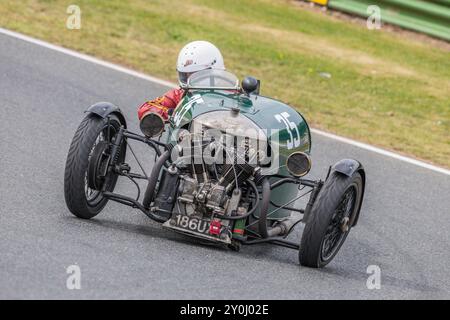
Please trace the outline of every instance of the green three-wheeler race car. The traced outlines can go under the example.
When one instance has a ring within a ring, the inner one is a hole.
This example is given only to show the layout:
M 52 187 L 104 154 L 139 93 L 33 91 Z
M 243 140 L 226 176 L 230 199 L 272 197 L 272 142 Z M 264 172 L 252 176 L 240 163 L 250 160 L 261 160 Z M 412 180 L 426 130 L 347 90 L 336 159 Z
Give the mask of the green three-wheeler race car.
M 269 243 L 298 250 L 300 264 L 309 267 L 323 267 L 332 260 L 345 240 L 351 228 L 357 223 L 364 194 L 366 176 L 362 165 L 354 159 L 343 159 L 330 167 L 324 180 L 312 180 L 304 178 L 311 168 L 310 150 L 311 138 L 309 127 L 302 115 L 285 103 L 259 95 L 259 80 L 247 76 L 240 85 L 237 77 L 230 72 L 219 70 L 205 70 L 193 74 L 184 87 L 185 95 L 166 123 L 153 113 L 140 120 L 142 135 L 128 131 L 125 118 L 118 107 L 110 103 L 102 102 L 92 105 L 74 135 L 66 161 L 64 188 L 67 206 L 75 216 L 85 219 L 94 217 L 112 200 L 140 210 L 150 218 L 177 232 L 236 250 L 245 245 Z M 156 157 L 151 172 L 145 171 L 135 152 L 131 152 L 139 165 L 139 173 L 133 172 L 125 160 L 130 140 L 140 141 L 154 150 Z M 138 195 L 134 198 L 113 192 L 119 175 L 131 179 L 137 187 Z M 288 236 L 299 222 L 305 224 L 300 243 L 288 240 Z M 139 179 L 147 182 L 145 191 L 141 193 Z

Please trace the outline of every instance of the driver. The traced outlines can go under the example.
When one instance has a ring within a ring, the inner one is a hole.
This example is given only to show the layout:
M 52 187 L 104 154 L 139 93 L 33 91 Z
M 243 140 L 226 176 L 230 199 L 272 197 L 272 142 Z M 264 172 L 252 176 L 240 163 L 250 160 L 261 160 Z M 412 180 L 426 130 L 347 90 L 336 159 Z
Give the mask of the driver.
M 186 84 L 189 77 L 196 72 L 207 69 L 214 69 L 225 70 L 223 58 L 221 53 L 218 48 L 211 43 L 206 41 L 193 41 L 184 46 L 179 53 L 177 63 L 178 78 L 180 84 Z M 139 107 L 138 112 L 139 121 L 145 116 L 152 114 L 159 116 L 165 121 L 167 121 L 171 112 L 178 104 L 184 95 L 184 90 L 180 88 L 176 88 L 167 92 L 163 95 L 152 100 L 146 102 Z

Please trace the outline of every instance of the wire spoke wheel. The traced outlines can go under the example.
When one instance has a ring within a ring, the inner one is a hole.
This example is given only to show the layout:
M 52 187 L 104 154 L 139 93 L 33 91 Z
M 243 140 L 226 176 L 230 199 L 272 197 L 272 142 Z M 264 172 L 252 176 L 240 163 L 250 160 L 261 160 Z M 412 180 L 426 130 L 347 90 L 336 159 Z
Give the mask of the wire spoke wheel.
M 84 176 L 85 184 L 85 191 L 86 199 L 89 205 L 95 206 L 103 199 L 102 192 L 103 185 L 106 180 L 105 177 L 100 175 L 106 172 L 110 159 L 110 144 L 115 137 L 119 128 L 117 124 L 113 122 L 107 122 L 98 135 L 88 155 L 88 166 Z M 110 186 L 106 186 L 107 191 Z
M 365 177 L 357 171 L 350 176 L 334 171 L 324 183 L 314 203 L 307 221 L 303 232 L 300 246 L 299 257 L 300 263 L 305 266 L 316 268 L 324 267 L 335 257 L 348 235 L 352 227 L 358 216 L 362 201 L 363 195 Z
M 88 114 L 83 120 L 76 131 L 71 144 L 66 162 L 64 185 L 64 191 L 66 203 L 69 209 L 75 216 L 86 219 L 92 218 L 100 212 L 109 200 L 103 196 L 103 191 L 113 191 L 118 177 L 116 174 L 107 170 L 110 162 L 110 145 L 119 131 L 122 124 L 118 117 L 114 115 L 109 115 L 108 118 L 102 118 L 92 114 Z M 125 160 L 126 146 L 124 142 L 120 149 L 118 162 Z
M 342 200 L 334 212 L 332 217 L 331 222 L 327 229 L 323 242 L 321 256 L 322 254 L 322 260 L 327 260 L 334 255 L 335 251 L 339 248 L 341 243 L 345 238 L 346 233 L 348 233 L 350 229 L 348 225 L 351 215 L 354 211 L 356 196 L 356 190 L 355 186 L 351 186 L 345 193 L 342 198 Z

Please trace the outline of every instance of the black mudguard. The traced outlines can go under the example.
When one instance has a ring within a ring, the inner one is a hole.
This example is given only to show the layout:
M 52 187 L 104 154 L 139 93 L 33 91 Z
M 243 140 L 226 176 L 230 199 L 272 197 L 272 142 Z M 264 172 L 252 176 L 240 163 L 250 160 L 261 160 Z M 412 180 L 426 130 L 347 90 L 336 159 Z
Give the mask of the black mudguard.
M 102 118 L 107 118 L 109 114 L 114 114 L 118 117 L 125 128 L 127 128 L 127 126 L 125 118 L 119 107 L 111 103 L 107 102 L 99 102 L 90 106 L 85 112 L 94 114 Z
M 355 172 L 359 172 L 362 178 L 363 182 L 362 199 L 360 207 L 357 213 L 352 226 L 356 225 L 359 218 L 360 213 L 360 209 L 362 205 L 362 202 L 364 198 L 365 187 L 366 181 L 366 174 L 364 169 L 362 165 L 359 161 L 352 159 L 342 159 L 334 164 L 331 169 L 334 171 L 338 172 L 349 177 L 353 175 Z

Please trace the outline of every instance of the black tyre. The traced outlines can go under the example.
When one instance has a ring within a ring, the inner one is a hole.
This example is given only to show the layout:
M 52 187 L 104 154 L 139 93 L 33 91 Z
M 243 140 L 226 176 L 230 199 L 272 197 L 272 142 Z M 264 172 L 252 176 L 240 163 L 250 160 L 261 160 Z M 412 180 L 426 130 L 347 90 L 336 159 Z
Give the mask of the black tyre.
M 334 171 L 325 182 L 316 199 L 305 227 L 302 235 L 299 254 L 299 260 L 301 265 L 315 268 L 321 268 L 328 264 L 335 256 L 344 242 L 359 211 L 362 202 L 363 192 L 363 180 L 360 173 L 356 172 L 350 177 Z
M 113 192 L 118 176 L 114 174 L 110 173 L 108 177 L 99 178 L 97 173 L 101 171 L 105 172 L 110 160 L 108 156 L 110 142 L 113 140 L 121 125 L 119 118 L 114 115 L 109 115 L 109 121 L 93 114 L 88 114 L 83 120 L 76 131 L 70 146 L 66 162 L 64 181 L 64 192 L 66 204 L 72 214 L 80 218 L 89 219 L 98 214 L 104 207 L 108 200 L 103 196 L 102 189 Z M 126 148 L 124 144 L 120 150 L 120 154 L 119 161 L 124 161 Z M 106 186 L 102 185 L 105 183 L 109 184 Z

